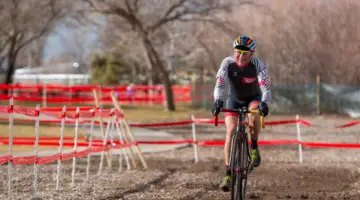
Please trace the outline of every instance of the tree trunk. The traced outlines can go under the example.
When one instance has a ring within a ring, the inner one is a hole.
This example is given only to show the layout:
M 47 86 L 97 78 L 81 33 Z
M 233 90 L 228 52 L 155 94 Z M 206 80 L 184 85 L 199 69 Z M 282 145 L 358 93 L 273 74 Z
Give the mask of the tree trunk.
M 4 84 L 11 84 L 13 81 L 13 76 L 15 69 L 15 60 L 13 56 L 9 55 L 8 57 L 8 61 L 7 65 L 5 81 Z M 9 89 L 4 89 L 2 93 L 4 94 L 8 94 L 9 96 Z M 11 95 L 13 91 L 10 89 Z
M 0 67 L 3 67 L 4 59 L 5 61 L 5 55 L 4 57 L 0 57 Z
M 151 42 L 149 38 L 144 34 L 143 36 L 143 40 L 144 46 L 147 52 L 149 60 L 154 67 L 158 68 L 158 70 L 161 74 L 162 78 L 162 82 L 164 86 L 164 90 L 166 98 L 166 110 L 169 111 L 175 111 L 176 109 L 173 96 L 172 88 L 172 84 L 171 84 L 168 71 L 165 68 Z
M 165 91 L 166 99 L 166 109 L 169 111 L 175 111 L 176 107 L 175 109 L 174 97 L 173 99 L 172 85 L 170 81 L 168 73 L 167 73 L 163 75 L 163 82 Z
M 6 77 L 4 85 L 5 84 L 9 84 L 13 82 L 13 76 L 15 69 L 15 61 L 14 56 L 10 55 L 8 58 L 8 65 L 6 71 Z

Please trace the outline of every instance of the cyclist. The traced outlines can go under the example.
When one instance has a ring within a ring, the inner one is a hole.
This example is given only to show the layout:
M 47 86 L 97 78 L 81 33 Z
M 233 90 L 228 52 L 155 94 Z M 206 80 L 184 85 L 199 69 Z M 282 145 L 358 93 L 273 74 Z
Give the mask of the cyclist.
M 261 113 L 264 117 L 268 115 L 269 110 L 268 106 L 271 96 L 267 70 L 265 65 L 261 60 L 254 56 L 256 44 L 252 37 L 240 36 L 233 42 L 234 51 L 233 56 L 226 57 L 222 62 L 216 76 L 216 84 L 214 90 L 214 99 L 215 101 L 212 110 L 212 115 L 217 115 L 222 107 L 224 106 L 225 92 L 228 91 L 226 107 L 230 109 L 236 109 L 244 105 L 248 107 L 248 109 L 259 109 Z M 231 173 L 229 165 L 229 160 L 231 137 L 237 126 L 237 113 L 225 113 L 226 137 L 224 148 L 224 152 L 226 169 L 226 175 L 219 187 L 224 191 L 230 191 Z M 258 167 L 261 162 L 261 158 L 257 143 L 260 130 L 260 116 L 258 115 L 249 114 L 249 124 L 251 136 L 251 156 L 253 160 L 253 167 Z

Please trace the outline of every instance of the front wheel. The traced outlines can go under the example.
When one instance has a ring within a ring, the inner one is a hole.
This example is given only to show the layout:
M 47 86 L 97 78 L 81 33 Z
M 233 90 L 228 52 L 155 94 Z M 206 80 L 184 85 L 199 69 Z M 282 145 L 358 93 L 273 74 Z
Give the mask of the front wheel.
M 240 193 L 239 189 L 239 185 L 241 184 L 239 180 L 240 180 L 240 175 L 239 171 L 240 165 L 239 166 L 240 156 L 240 150 L 239 146 L 240 142 L 240 138 L 239 133 L 234 133 L 232 137 L 231 148 L 231 155 L 230 159 L 231 167 L 231 176 L 232 180 L 231 191 L 231 199 L 234 200 L 240 200 L 240 198 L 239 193 Z
M 231 156 L 231 174 L 232 180 L 231 199 L 236 200 L 244 200 L 246 195 L 247 183 L 247 178 L 250 161 L 248 145 L 246 137 L 240 133 L 235 133 L 237 134 L 234 134 L 232 139 Z
M 240 143 L 240 150 L 241 148 L 240 157 L 241 179 L 241 190 L 240 188 L 241 194 L 241 200 L 244 200 L 246 195 L 247 187 L 247 180 L 249 169 L 250 171 L 251 160 L 248 143 L 247 137 L 243 135 L 242 136 L 239 143 Z

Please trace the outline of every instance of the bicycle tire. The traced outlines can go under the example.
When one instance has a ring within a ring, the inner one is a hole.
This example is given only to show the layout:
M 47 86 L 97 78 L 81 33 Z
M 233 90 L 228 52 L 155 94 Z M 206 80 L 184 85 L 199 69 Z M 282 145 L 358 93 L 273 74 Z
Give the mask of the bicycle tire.
M 231 167 L 232 186 L 231 189 L 231 199 L 234 200 L 244 200 L 246 195 L 247 185 L 247 176 L 249 171 L 249 167 L 251 163 L 250 156 L 249 148 L 248 146 L 246 134 L 236 133 L 233 136 L 232 140 L 231 153 L 231 161 L 230 159 Z
M 248 141 L 246 135 L 245 134 L 240 137 L 241 150 L 240 163 L 241 174 L 240 178 L 241 182 L 240 187 L 241 185 L 240 192 L 240 200 L 245 200 L 246 193 L 247 189 L 247 180 L 249 169 L 251 163 L 251 159 L 248 145 Z
M 238 133 L 234 133 L 232 137 L 231 148 L 231 160 L 230 158 L 231 168 L 231 199 L 234 200 L 238 200 L 239 198 L 239 183 L 240 185 L 239 179 L 240 181 L 239 165 L 240 157 L 239 159 L 240 153 L 239 142 L 240 134 Z

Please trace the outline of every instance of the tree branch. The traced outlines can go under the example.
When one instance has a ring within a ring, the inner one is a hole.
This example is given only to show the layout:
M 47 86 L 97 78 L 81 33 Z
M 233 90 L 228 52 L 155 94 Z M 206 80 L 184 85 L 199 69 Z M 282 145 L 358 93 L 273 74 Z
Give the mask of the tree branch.
M 194 14 L 199 15 L 207 14 L 211 11 L 219 10 L 223 9 L 227 9 L 232 5 L 228 4 L 221 6 L 211 6 L 209 7 L 196 10 L 197 9 L 192 9 L 188 7 L 184 7 L 184 10 L 176 13 L 173 16 L 169 17 L 175 9 L 181 7 L 179 6 L 183 6 L 179 4 L 175 4 L 169 9 L 163 17 L 147 29 L 150 32 L 154 31 L 160 27 L 170 22 L 177 20 L 182 20 L 186 15 L 190 15 Z M 186 0 L 182 0 L 178 3 L 182 3 L 182 5 L 185 1 Z
M 139 1 L 137 0 L 132 1 L 134 2 L 134 11 L 137 13 L 139 9 Z
M 132 20 L 131 17 L 128 12 L 124 9 L 113 3 L 107 2 L 106 2 L 103 0 L 101 0 L 102 3 L 108 7 L 109 8 L 104 9 L 100 9 L 90 0 L 83 0 L 83 1 L 88 3 L 91 8 L 93 9 L 92 12 L 96 12 L 104 14 L 115 14 L 126 19 L 126 20 L 130 21 Z
M 136 10 L 135 6 L 133 9 L 131 6 L 129 0 L 126 0 L 125 3 L 128 11 L 127 13 L 129 17 L 127 20 L 129 21 L 132 27 L 132 29 L 136 29 L 134 28 L 136 27 L 140 28 L 143 32 L 147 32 L 143 29 L 142 23 L 140 23 L 136 15 Z
M 39 33 L 19 44 L 15 51 L 19 51 L 24 47 L 35 40 L 39 39 L 40 38 L 49 31 L 51 27 L 51 23 L 53 23 L 53 22 L 56 18 L 60 16 L 58 11 L 54 11 L 51 16 L 47 21 L 43 27 L 40 31 Z
M 131 6 L 129 0 L 125 0 L 125 4 L 128 11 L 128 13 L 133 13 L 134 12 L 132 7 Z
M 182 6 L 186 1 L 187 0 L 179 0 L 179 2 L 175 4 L 172 5 L 167 11 L 162 18 L 163 19 L 167 18 L 174 10 Z
M 226 23 L 223 21 L 218 21 L 215 19 L 208 19 L 198 18 L 186 19 L 180 18 L 182 19 L 178 19 L 178 21 L 187 22 L 191 21 L 196 22 L 201 22 L 210 23 L 220 28 L 223 32 L 231 37 L 234 35 L 230 34 L 238 31 L 238 29 L 232 26 L 230 26 Z
M 207 54 L 208 54 L 210 62 L 212 66 L 211 68 L 211 72 L 215 74 L 217 71 L 217 67 L 215 57 L 216 59 L 216 57 L 211 50 L 206 43 L 202 41 L 200 37 L 196 37 L 197 42 L 202 46 Z
M 164 16 L 163 16 L 156 22 L 151 26 L 147 28 L 146 29 L 146 30 L 153 31 L 156 29 L 172 20 L 177 18 L 187 13 L 178 13 L 174 15 L 176 16 L 170 17 L 169 17 L 173 11 L 182 6 L 187 1 L 185 0 L 178 0 L 180 1 L 175 4 L 174 4 L 165 12 Z

